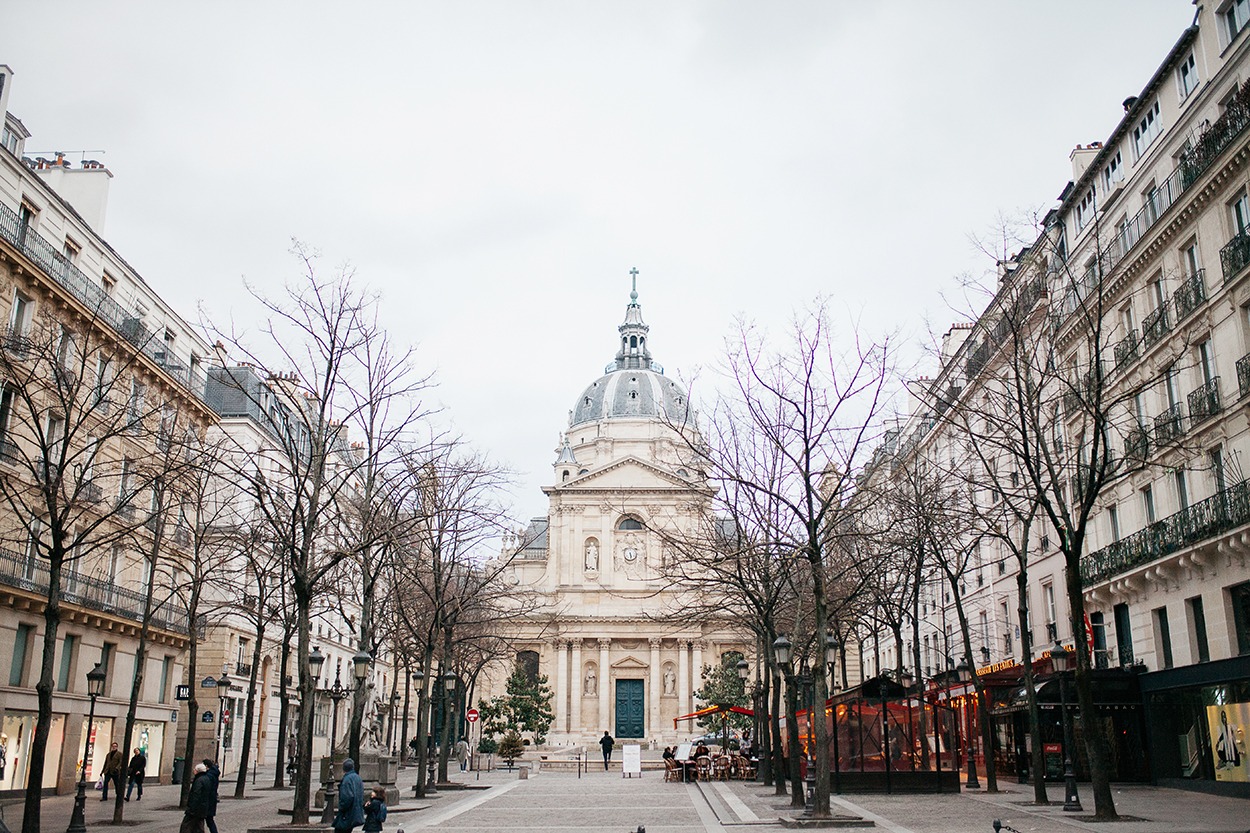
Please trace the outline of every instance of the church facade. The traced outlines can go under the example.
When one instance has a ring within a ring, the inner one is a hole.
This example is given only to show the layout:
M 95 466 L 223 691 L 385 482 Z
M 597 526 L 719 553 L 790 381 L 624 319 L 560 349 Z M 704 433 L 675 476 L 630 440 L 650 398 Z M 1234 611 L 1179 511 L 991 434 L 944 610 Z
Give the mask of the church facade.
M 688 722 L 674 729 L 674 718 L 695 710 L 693 693 L 701 684 L 701 668 L 718 663 L 727 651 L 751 655 L 749 634 L 732 632 L 723 621 L 708 621 L 682 611 L 683 590 L 664 578 L 666 559 L 678 557 L 670 543 L 693 531 L 706 520 L 714 492 L 703 476 L 686 462 L 696 427 L 686 391 L 650 357 L 649 333 L 634 289 L 618 334 L 618 352 L 603 374 L 583 391 L 575 404 L 554 465 L 547 517 L 533 519 L 524 533 L 504 541 L 512 584 L 536 592 L 543 601 L 541 612 L 514 625 L 515 661 L 541 670 L 553 691 L 555 720 L 547 741 L 556 746 L 591 742 L 607 731 L 617 738 L 672 743 L 701 731 Z

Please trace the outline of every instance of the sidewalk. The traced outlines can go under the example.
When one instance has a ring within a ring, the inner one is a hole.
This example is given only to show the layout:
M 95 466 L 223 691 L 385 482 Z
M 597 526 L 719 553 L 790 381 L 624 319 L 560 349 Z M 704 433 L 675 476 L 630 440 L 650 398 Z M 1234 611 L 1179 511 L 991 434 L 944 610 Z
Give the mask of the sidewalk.
M 222 779 L 218 812 L 215 819 L 221 833 L 241 833 L 251 828 L 288 823 L 293 794 L 291 786 L 277 791 L 272 788 L 273 770 L 258 770 L 255 787 L 249 774 L 244 799 L 234 799 L 235 779 L 228 774 Z M 177 830 L 184 813 L 178 806 L 181 785 L 145 786 L 142 800 L 133 799 L 124 805 L 124 828 L 141 833 L 169 833 Z M 388 831 L 397 830 L 400 826 L 413 827 L 411 820 L 433 808 L 439 811 L 483 795 L 479 790 L 444 790 L 436 797 L 421 801 L 414 799 L 412 789 L 417 779 L 416 768 L 404 768 L 399 771 L 398 783 L 389 796 L 392 812 L 386 825 Z M 42 801 L 41 828 L 46 831 L 64 831 L 68 825 L 74 802 L 73 794 L 47 797 Z M 89 788 L 85 810 L 88 829 L 115 829 L 112 824 L 114 803 L 112 791 L 107 802 L 101 801 L 99 792 Z M 460 773 L 453 763 L 449 777 L 451 782 L 488 787 L 517 781 L 518 773 L 499 772 L 485 773 Z M 14 832 L 21 828 L 22 808 L 19 801 L 4 808 L 3 820 Z M 319 822 L 320 812 L 313 812 L 312 821 Z

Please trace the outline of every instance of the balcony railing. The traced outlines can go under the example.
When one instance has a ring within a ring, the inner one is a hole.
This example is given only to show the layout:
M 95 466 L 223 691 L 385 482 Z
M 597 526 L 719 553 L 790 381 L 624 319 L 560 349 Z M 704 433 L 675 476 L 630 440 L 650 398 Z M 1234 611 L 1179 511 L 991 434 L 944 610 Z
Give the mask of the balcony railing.
M 50 278 L 86 307 L 94 318 L 112 329 L 121 337 L 158 364 L 174 379 L 202 402 L 209 404 L 205 399 L 206 380 L 202 371 L 194 371 L 173 362 L 166 352 L 166 345 L 143 322 L 137 314 L 126 309 L 61 253 L 57 247 L 33 230 L 8 206 L 0 204 L 0 238 L 12 245 L 33 262 Z
M 1236 367 L 1239 389 L 1239 398 L 1244 398 L 1250 394 L 1250 354 L 1248 354 L 1237 361 Z
M 1220 251 L 1221 264 L 1224 282 L 1228 281 L 1241 271 L 1250 261 L 1250 228 L 1236 234 Z
M 1177 324 L 1198 308 L 1206 299 L 1204 273 L 1204 269 L 1199 269 L 1196 273 L 1188 278 L 1173 294 L 1173 303 Z
M 1181 406 L 1179 402 L 1154 418 L 1155 447 L 1163 447 L 1181 436 L 1183 432 L 1183 415 Z
M 1224 150 L 1232 142 L 1250 126 L 1250 85 L 1244 85 L 1227 105 L 1223 114 L 1200 135 L 1191 147 L 1182 154 L 1179 169 L 1182 174 L 1182 184 L 1186 188 L 1193 184 Z
M 1148 459 L 1150 451 L 1150 438 L 1149 433 L 1143 426 L 1137 426 L 1127 433 L 1125 441 L 1125 458 L 1136 464 L 1142 464 Z
M 1149 347 L 1162 339 L 1171 329 L 1166 302 L 1145 317 L 1142 326 L 1142 339 L 1144 347 Z
M 244 677 L 250 677 L 252 670 L 252 664 L 249 662 L 236 663 L 236 675 Z
M 1081 572 L 1083 584 L 1089 585 L 1100 582 L 1193 545 L 1201 543 L 1250 522 L 1250 485 L 1242 482 L 1151 525 L 1082 559 Z
M 1139 354 L 1139 340 L 1136 330 L 1131 330 L 1127 336 L 1114 346 L 1114 356 L 1115 370 L 1119 370 L 1138 358 Z
M 141 622 L 146 598 L 143 593 L 101 579 L 62 572 L 60 602 L 107 613 L 136 622 Z M 44 594 L 48 591 L 50 579 L 48 563 L 40 558 L 30 558 L 6 551 L 0 551 L 0 584 Z M 184 634 L 188 632 L 186 616 L 168 604 L 155 606 L 150 620 L 152 627 Z
M 1219 377 L 1215 377 L 1189 394 L 1188 399 L 1189 412 L 1191 424 L 1195 425 L 1219 413 L 1222 409 L 1219 391 Z

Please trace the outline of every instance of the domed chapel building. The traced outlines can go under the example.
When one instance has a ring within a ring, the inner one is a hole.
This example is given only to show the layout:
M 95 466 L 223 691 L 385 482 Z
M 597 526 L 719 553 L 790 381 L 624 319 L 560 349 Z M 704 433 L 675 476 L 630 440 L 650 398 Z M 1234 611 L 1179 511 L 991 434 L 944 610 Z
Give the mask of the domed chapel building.
M 701 686 L 700 670 L 731 650 L 749 655 L 747 636 L 729 631 L 725 621 L 696 621 L 690 615 L 677 613 L 682 589 L 663 578 L 662 567 L 675 551 L 666 542 L 696 529 L 709 512 L 713 488 L 688 465 L 688 445 L 681 432 L 696 432 L 687 392 L 652 359 L 635 283 L 619 332 L 617 354 L 602 376 L 590 384 L 576 400 L 554 464 L 554 484 L 543 489 L 550 501 L 547 517 L 533 519 L 523 534 L 505 540 L 505 555 L 512 555 L 509 581 L 538 593 L 544 603 L 533 619 L 516 621 L 512 640 L 518 662 L 549 677 L 555 719 L 546 741 L 551 745 L 590 743 L 607 731 L 617 738 L 672 743 L 700 730 L 687 722 L 674 729 L 674 718 L 694 711 L 693 691 Z M 495 673 L 492 687 L 501 688 L 503 673 Z

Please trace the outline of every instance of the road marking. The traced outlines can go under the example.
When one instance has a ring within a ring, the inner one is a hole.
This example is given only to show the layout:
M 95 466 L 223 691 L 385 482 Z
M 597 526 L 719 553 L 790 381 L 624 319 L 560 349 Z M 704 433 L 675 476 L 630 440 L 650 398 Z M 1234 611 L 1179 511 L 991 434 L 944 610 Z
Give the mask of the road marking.
M 839 797 L 831 796 L 831 801 L 849 810 L 854 814 L 861 816 L 894 833 L 915 833 L 910 829 L 894 823 L 851 802 Z
M 726 783 L 713 781 L 712 785 L 726 805 L 743 821 L 758 821 L 759 817 L 739 798 L 733 793 Z
M 443 812 L 433 816 L 420 819 L 413 827 L 428 827 L 443 823 L 506 793 L 525 783 L 519 779 L 511 783 L 491 788 L 472 799 L 459 803 Z

